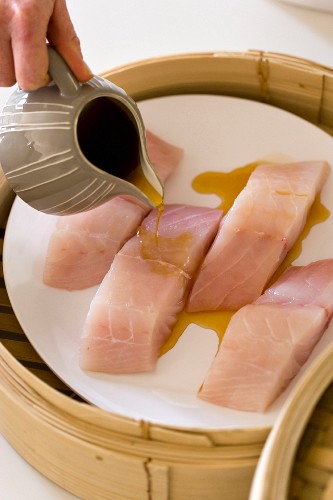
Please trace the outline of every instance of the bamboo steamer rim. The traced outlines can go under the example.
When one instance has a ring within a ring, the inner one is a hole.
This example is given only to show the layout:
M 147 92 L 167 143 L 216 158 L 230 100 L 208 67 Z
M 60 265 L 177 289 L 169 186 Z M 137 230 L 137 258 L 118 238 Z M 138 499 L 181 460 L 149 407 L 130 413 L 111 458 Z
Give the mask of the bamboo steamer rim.
M 288 491 L 293 465 L 299 443 L 310 418 L 320 399 L 332 382 L 333 376 L 332 372 L 333 360 L 333 345 L 330 345 L 322 354 L 304 376 L 285 404 L 264 446 L 256 471 L 251 490 L 250 500 L 278 500 L 288 497 Z M 327 457 L 321 457 L 321 464 L 317 463 L 317 474 L 321 470 L 332 471 L 331 455 Z M 326 432 L 327 423 L 324 421 L 321 433 Z M 322 438 L 320 442 L 324 443 L 326 439 Z
M 248 471 L 245 482 L 249 490 L 251 477 L 270 428 L 205 430 L 201 429 L 185 429 L 129 419 L 68 398 L 37 378 L 21 365 L 4 347 L 0 344 L 0 430 L 19 453 L 42 473 L 72 493 L 84 497 L 89 490 L 89 498 L 104 498 L 94 479 L 85 475 L 87 463 L 77 462 L 75 470 L 71 470 L 71 457 L 61 459 L 56 470 L 50 469 L 50 462 L 55 462 L 54 453 L 62 455 L 63 439 L 74 456 L 89 455 L 93 447 L 110 461 L 110 454 L 119 453 L 132 464 L 144 459 L 146 465 L 143 474 L 147 475 L 147 465 L 161 461 L 179 472 L 185 464 L 197 472 L 202 469 L 207 474 L 207 463 L 211 468 L 212 479 L 218 486 L 210 498 L 221 498 L 221 488 L 238 488 L 233 478 L 229 484 L 221 472 L 234 467 L 242 474 Z M 333 135 L 333 70 L 311 61 L 284 54 L 251 50 L 247 52 L 219 52 L 180 54 L 144 60 L 113 69 L 101 75 L 123 88 L 137 101 L 165 95 L 188 93 L 210 93 L 245 98 L 267 103 L 293 113 L 311 122 Z M 53 442 L 52 451 L 42 450 L 38 460 L 31 446 L 31 438 L 43 428 L 48 434 L 48 440 Z M 0 185 L 0 214 L 5 218 L 13 197 L 4 179 Z M 112 486 L 107 485 L 105 475 L 97 467 L 95 458 L 90 458 L 90 466 L 104 485 L 103 493 L 113 494 Z M 181 485 L 164 476 L 169 492 L 176 494 L 186 487 L 186 482 Z M 24 421 L 28 417 L 32 432 L 27 433 Z M 85 478 L 83 486 L 77 479 L 78 475 Z M 124 477 L 122 486 L 126 491 L 127 477 Z

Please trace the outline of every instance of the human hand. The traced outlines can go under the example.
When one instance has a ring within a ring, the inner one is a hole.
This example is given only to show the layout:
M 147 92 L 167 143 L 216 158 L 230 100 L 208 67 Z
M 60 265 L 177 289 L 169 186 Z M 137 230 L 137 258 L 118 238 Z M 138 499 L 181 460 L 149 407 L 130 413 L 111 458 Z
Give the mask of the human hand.
M 60 53 L 80 81 L 87 81 L 93 75 L 83 60 L 79 40 L 69 16 L 65 0 L 0 0 L 0 86 L 8 87 L 14 85 L 16 81 L 22 89 L 30 91 L 46 85 L 50 79 L 48 72 L 48 56 L 46 44 L 46 39 Z

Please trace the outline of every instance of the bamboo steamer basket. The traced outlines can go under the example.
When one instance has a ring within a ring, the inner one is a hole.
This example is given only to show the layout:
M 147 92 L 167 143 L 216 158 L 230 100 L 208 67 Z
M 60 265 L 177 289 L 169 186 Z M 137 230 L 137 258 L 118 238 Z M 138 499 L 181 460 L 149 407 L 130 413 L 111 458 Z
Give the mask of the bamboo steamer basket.
M 270 428 L 228 429 L 213 430 L 176 428 L 135 420 L 107 412 L 84 402 L 60 381 L 38 356 L 28 341 L 12 310 L 2 277 L 0 293 L 0 430 L 16 450 L 41 473 L 70 492 L 84 499 L 183 500 L 247 499 L 249 495 L 253 476 Z M 258 51 L 241 52 L 196 53 L 156 58 L 119 67 L 102 75 L 126 90 L 136 101 L 166 95 L 189 93 L 208 93 L 239 97 L 265 102 L 298 115 L 333 135 L 333 70 L 303 59 L 281 54 Z M 2 176 L 0 184 L 0 212 L 3 230 L 1 236 L 3 242 L 6 220 L 14 196 Z

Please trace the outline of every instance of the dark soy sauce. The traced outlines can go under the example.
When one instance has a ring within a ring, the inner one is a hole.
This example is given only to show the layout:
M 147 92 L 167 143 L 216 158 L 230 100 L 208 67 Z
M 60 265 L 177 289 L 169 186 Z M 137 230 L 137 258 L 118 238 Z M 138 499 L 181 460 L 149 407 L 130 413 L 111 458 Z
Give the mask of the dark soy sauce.
M 77 135 L 78 143 L 82 152 L 86 159 L 96 167 L 120 178 L 126 179 L 139 165 L 139 142 L 138 133 L 135 125 L 129 116 L 124 106 L 107 97 L 102 96 L 91 101 L 84 107 L 79 116 L 77 126 Z

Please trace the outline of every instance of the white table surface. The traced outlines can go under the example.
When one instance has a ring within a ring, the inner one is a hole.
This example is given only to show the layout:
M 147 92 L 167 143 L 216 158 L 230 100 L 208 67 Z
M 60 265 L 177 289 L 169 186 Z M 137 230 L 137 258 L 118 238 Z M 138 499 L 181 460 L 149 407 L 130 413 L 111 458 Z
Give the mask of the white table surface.
M 189 52 L 216 51 L 243 51 L 254 49 L 283 53 L 306 58 L 333 68 L 333 14 L 309 10 L 277 0 L 97 0 L 68 0 L 67 4 L 79 37 L 85 59 L 95 74 L 127 63 L 152 57 Z M 23 460 L 0 434 L 0 500 L 67 500 L 76 498 L 48 480 Z M 0 88 L 0 108 L 4 103 L 13 89 Z

